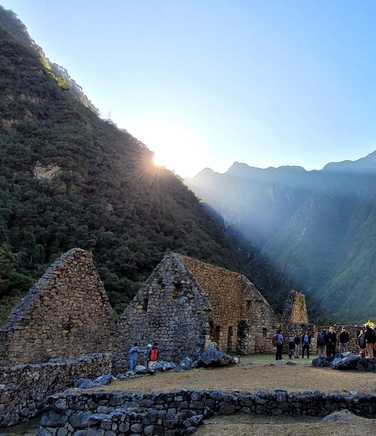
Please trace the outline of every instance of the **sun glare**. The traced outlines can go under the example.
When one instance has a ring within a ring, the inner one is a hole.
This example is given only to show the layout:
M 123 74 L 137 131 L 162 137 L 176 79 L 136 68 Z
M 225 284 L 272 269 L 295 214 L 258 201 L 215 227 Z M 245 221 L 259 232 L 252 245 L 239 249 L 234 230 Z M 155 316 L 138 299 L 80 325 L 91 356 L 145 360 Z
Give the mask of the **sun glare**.
M 150 120 L 132 128 L 131 132 L 148 146 L 154 153 L 154 164 L 159 167 L 164 167 L 173 171 L 183 177 L 191 177 L 202 169 L 203 158 L 208 156 L 207 147 L 197 134 L 188 128 L 178 123 L 170 121 Z

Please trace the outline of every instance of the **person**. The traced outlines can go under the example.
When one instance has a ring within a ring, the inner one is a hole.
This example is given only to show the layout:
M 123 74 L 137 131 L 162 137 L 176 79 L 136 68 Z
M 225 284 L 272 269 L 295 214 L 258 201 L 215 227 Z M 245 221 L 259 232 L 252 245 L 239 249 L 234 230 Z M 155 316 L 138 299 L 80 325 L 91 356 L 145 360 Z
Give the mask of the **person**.
M 324 329 L 320 331 L 317 336 L 317 348 L 319 357 L 324 357 L 326 352 L 326 348 L 327 338 L 326 332 Z
M 375 337 L 375 333 L 374 331 L 369 324 L 366 325 L 365 336 L 366 346 L 367 358 L 373 358 L 374 356 L 374 349 Z
M 295 346 L 296 348 L 294 337 L 290 335 L 288 344 L 289 356 L 290 361 L 295 355 Z
M 344 327 L 342 327 L 341 332 L 339 336 L 339 351 L 341 354 L 349 351 L 349 344 L 350 338 L 349 334 Z
M 149 367 L 150 356 L 151 352 L 152 345 L 150 344 L 148 344 L 145 349 L 144 352 L 144 365 L 146 369 Z
M 296 335 L 294 339 L 295 345 L 295 358 L 299 358 L 300 356 L 301 340 L 299 335 Z
M 305 351 L 307 355 L 307 359 L 309 359 L 310 353 L 311 336 L 309 334 L 306 330 L 302 337 L 302 357 L 304 360 Z
M 359 355 L 363 358 L 367 357 L 366 356 L 366 342 L 364 329 L 361 329 L 359 333 L 358 337 Z
M 159 351 L 158 344 L 156 343 L 154 343 L 151 348 L 150 355 L 149 367 L 152 367 L 154 363 L 158 361 L 159 355 Z
M 333 357 L 335 356 L 336 350 L 337 336 L 335 331 L 333 327 L 332 326 L 329 328 L 329 332 L 327 334 L 326 348 L 327 356 L 328 358 Z
M 139 351 L 140 351 L 138 347 L 138 343 L 134 343 L 134 345 L 130 348 L 129 353 L 129 370 L 133 372 L 134 372 L 137 364 L 138 356 Z
M 283 346 L 284 342 L 284 338 L 282 334 L 281 330 L 277 330 L 275 335 L 273 337 L 273 344 L 276 348 L 276 360 L 282 360 Z

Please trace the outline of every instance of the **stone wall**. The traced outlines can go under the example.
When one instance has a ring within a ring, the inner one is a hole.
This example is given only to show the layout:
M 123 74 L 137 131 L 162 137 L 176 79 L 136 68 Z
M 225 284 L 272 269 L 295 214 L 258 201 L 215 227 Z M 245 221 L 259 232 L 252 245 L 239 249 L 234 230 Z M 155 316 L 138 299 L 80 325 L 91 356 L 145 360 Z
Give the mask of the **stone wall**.
M 75 359 L 63 360 L 55 362 L 40 364 L 19 365 L 11 367 L 2 367 L 0 373 L 0 427 L 14 425 L 27 421 L 40 413 L 43 409 L 45 401 L 49 395 L 62 391 L 71 386 L 76 379 L 83 377 L 94 378 L 102 374 L 111 373 L 111 355 L 107 354 L 93 354 Z
M 128 351 L 133 343 L 138 343 L 143 348 L 149 343 L 158 342 L 162 359 L 177 361 L 188 355 L 193 356 L 204 349 L 209 340 L 216 342 L 219 348 L 226 352 L 239 352 L 243 354 L 272 351 L 272 336 L 276 327 L 279 323 L 270 305 L 252 283 L 243 275 L 187 257 L 172 253 L 165 256 L 161 262 L 124 312 L 118 324 L 116 336 L 117 340 L 114 366 L 116 371 L 122 372 L 127 369 Z
M 302 293 L 294 290 L 289 293 L 284 310 L 282 317 L 283 324 L 297 324 L 306 325 L 309 323 L 307 307 L 306 306 L 305 295 Z
M 272 351 L 272 336 L 277 325 L 278 321 L 270 305 L 254 285 L 244 275 L 208 264 L 185 256 L 180 256 L 183 262 L 208 298 L 211 310 L 210 315 L 210 336 L 218 345 L 220 349 L 226 352 L 238 352 L 245 354 L 268 352 Z
M 127 369 L 128 350 L 135 341 L 143 347 L 149 343 L 158 342 L 160 350 L 160 359 L 178 361 L 187 355 L 192 356 L 204 348 L 208 330 L 208 318 L 209 306 L 207 298 L 203 295 L 196 282 L 181 261 L 178 255 L 170 254 L 165 257 L 126 309 L 118 323 L 116 337 L 117 341 L 114 356 L 114 365 L 115 371 L 122 372 Z
M 22 363 L 34 363 L 45 362 L 52 358 L 63 357 L 76 357 L 87 354 L 107 352 L 111 351 L 112 315 L 112 310 L 101 281 L 97 273 L 90 253 L 80 249 L 72 249 L 52 264 L 43 276 L 29 291 L 18 306 L 13 311 L 8 322 L 0 332 L 0 364 L 7 365 Z
M 228 415 L 239 413 L 255 415 L 311 416 L 321 417 L 345 408 L 358 415 L 370 418 L 376 418 L 376 394 L 366 394 L 305 392 L 292 393 L 282 390 L 267 392 L 263 391 L 250 393 L 209 391 L 184 391 L 180 392 L 151 394 L 135 394 L 120 392 L 104 392 L 66 393 L 51 397 L 48 402 L 48 411 L 41 419 L 41 435 L 61 434 L 69 436 L 75 434 L 91 436 L 97 435 L 176 435 L 191 434 L 201 424 L 203 419 L 211 416 Z

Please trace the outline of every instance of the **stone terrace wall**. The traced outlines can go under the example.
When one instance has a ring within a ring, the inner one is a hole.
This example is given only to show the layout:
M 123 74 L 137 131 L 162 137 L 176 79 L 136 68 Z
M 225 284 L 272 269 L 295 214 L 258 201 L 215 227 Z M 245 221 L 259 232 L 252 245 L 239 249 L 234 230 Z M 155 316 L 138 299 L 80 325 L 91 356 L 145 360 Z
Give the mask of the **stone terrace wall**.
M 324 416 L 339 410 L 347 409 L 358 415 L 370 418 L 376 418 L 376 395 L 341 393 L 302 392 L 293 394 L 283 390 L 269 392 L 264 391 L 251 393 L 207 391 L 184 391 L 172 393 L 144 394 L 134 394 L 119 392 L 66 393 L 51 397 L 48 402 L 49 410 L 41 419 L 41 434 L 59 434 L 67 435 L 80 434 L 89 436 L 100 435 L 175 435 L 191 434 L 203 419 L 215 415 L 228 415 L 239 413 L 257 415 Z
M 149 343 L 158 342 L 160 350 L 160 359 L 178 361 L 187 355 L 191 356 L 204 349 L 208 328 L 208 317 L 209 307 L 208 302 L 190 273 L 180 260 L 179 255 L 171 254 L 165 257 L 126 309 L 118 323 L 116 337 L 117 342 L 114 357 L 114 366 L 115 372 L 123 372 L 127 369 L 128 351 L 131 345 L 137 341 L 142 348 Z
M 111 355 L 107 354 L 94 354 L 77 359 L 63 360 L 65 361 L 30 365 L 21 365 L 10 367 L 2 367 L 0 373 L 0 427 L 15 425 L 27 421 L 40 413 L 48 396 L 57 392 L 62 391 L 71 386 L 76 379 L 83 377 L 94 378 L 102 374 L 111 373 Z
M 112 315 L 112 310 L 101 281 L 97 273 L 90 253 L 80 249 L 72 249 L 52 264 L 43 276 L 30 290 L 21 302 L 14 310 L 6 326 L 0 330 L 0 364 L 5 365 L 24 363 L 39 363 L 55 357 L 76 357 L 87 354 L 107 352 L 111 351 Z

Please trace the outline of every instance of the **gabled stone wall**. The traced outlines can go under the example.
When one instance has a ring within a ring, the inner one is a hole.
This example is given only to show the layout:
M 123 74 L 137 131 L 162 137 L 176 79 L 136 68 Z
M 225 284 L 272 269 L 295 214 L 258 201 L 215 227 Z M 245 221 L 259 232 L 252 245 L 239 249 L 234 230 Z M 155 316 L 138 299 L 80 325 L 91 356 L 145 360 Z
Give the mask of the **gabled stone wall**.
M 0 364 L 9 365 L 23 363 L 38 363 L 47 361 L 53 358 L 61 357 L 70 358 L 92 353 L 103 353 L 111 351 L 112 311 L 108 298 L 94 265 L 91 253 L 78 249 L 72 249 L 52 264 L 43 276 L 30 290 L 18 306 L 14 309 L 6 326 L 0 330 Z
M 269 352 L 273 351 L 272 338 L 275 329 L 279 323 L 271 307 L 253 283 L 241 274 L 208 264 L 192 258 L 181 256 L 182 260 L 207 296 L 209 301 L 211 310 L 210 315 L 211 337 L 223 351 L 247 354 Z
M 208 332 L 208 319 L 209 305 L 207 299 L 177 254 L 166 255 L 133 300 L 127 307 L 118 323 L 116 336 L 116 350 L 114 354 L 114 365 L 115 371 L 121 372 L 127 369 L 128 351 L 135 341 L 143 348 L 149 343 L 158 342 L 160 350 L 160 358 L 164 360 L 172 360 L 177 361 L 186 356 L 191 356 L 203 349 Z
M 306 325 L 309 323 L 308 314 L 305 297 L 306 296 L 302 293 L 294 290 L 290 292 L 284 309 L 283 316 L 282 316 L 284 324 L 295 324 Z

